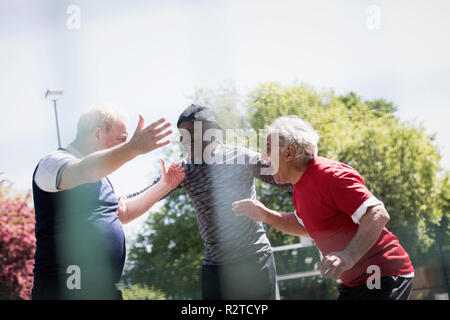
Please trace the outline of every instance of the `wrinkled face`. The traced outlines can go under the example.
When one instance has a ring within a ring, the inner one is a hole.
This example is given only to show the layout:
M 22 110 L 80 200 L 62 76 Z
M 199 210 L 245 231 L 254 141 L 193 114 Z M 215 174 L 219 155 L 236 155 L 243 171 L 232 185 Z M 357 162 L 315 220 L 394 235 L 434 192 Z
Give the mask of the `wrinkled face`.
M 98 150 L 102 150 L 106 149 L 111 148 L 120 144 L 126 142 L 128 135 L 127 129 L 125 123 L 119 120 L 114 122 L 111 128 L 107 130 L 104 128 L 96 128 L 97 148 Z
M 277 184 L 282 184 L 289 183 L 289 170 L 288 165 L 292 158 L 292 151 L 289 146 L 285 148 L 280 148 L 277 143 L 273 144 L 272 137 L 271 133 L 266 138 L 266 144 L 265 149 L 262 155 L 262 160 L 267 161 L 269 165 L 273 168 L 275 172 L 272 175 L 274 179 Z
M 212 141 L 203 141 L 203 135 L 207 130 L 216 128 L 214 123 L 196 121 L 198 122 L 195 126 L 194 121 L 185 121 L 180 124 L 178 128 L 180 132 L 180 140 L 186 152 L 192 157 L 197 156 L 201 158 L 205 149 Z M 200 149 L 196 151 L 196 147 Z M 201 124 L 201 130 L 199 129 Z

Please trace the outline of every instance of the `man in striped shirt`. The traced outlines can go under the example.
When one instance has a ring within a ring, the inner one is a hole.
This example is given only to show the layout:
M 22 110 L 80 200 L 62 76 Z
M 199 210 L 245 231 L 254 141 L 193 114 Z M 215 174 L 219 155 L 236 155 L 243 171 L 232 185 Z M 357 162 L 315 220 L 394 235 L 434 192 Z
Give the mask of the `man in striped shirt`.
M 254 221 L 246 217 L 237 217 L 232 211 L 231 203 L 246 198 L 256 199 L 254 179 L 255 177 L 265 182 L 279 187 L 292 193 L 294 187 L 290 184 L 277 185 L 271 175 L 261 175 L 262 169 L 269 167 L 261 162 L 259 153 L 240 147 L 225 145 L 213 139 L 206 141 L 207 131 L 221 129 L 209 108 L 191 104 L 180 116 L 177 126 L 181 134 L 180 140 L 189 155 L 181 163 L 185 176 L 177 188 L 183 188 L 192 200 L 197 216 L 199 231 L 205 246 L 205 253 L 202 269 L 202 291 L 203 299 L 275 299 L 276 273 L 271 247 L 262 223 Z M 140 194 L 140 192 L 126 197 L 130 199 Z

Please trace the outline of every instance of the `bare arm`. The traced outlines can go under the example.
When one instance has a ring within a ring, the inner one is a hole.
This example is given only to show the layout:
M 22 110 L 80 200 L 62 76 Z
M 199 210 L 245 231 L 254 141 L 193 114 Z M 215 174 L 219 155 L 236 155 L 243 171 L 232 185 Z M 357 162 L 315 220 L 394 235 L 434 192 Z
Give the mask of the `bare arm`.
M 350 254 L 354 261 L 359 261 L 367 252 L 373 246 L 380 235 L 383 228 L 389 220 L 390 216 L 382 205 L 376 205 L 378 206 L 369 207 L 364 215 L 362 216 L 358 230 L 354 238 L 350 241 L 345 250 Z
M 70 189 L 82 184 L 98 181 L 109 174 L 113 172 L 127 162 L 139 155 L 146 153 L 170 143 L 170 140 L 159 142 L 159 141 L 173 132 L 169 131 L 163 131 L 171 125 L 167 123 L 158 128 L 157 127 L 166 121 L 161 119 L 143 129 L 144 119 L 140 116 L 139 123 L 133 136 L 129 141 L 116 146 L 112 148 L 95 152 L 79 160 L 69 163 L 62 173 L 60 182 L 58 186 L 60 190 Z
M 261 221 L 285 233 L 296 236 L 309 236 L 305 228 L 300 224 L 295 216 L 295 213 L 282 213 L 269 209 L 257 200 L 245 199 L 232 203 L 232 211 L 238 216 L 246 216 L 251 219 L 257 221 Z
M 266 218 L 263 222 L 285 233 L 295 236 L 304 236 L 309 237 L 309 235 L 305 228 L 300 224 L 295 216 L 295 212 L 284 213 L 282 212 L 277 212 L 273 210 L 267 209 Z
M 359 227 L 355 235 L 343 251 L 331 253 L 324 257 L 319 266 L 322 273 L 327 277 L 331 277 L 335 280 L 346 270 L 351 269 L 370 249 L 375 243 L 379 237 L 383 228 L 389 220 L 390 218 L 388 213 L 382 205 L 377 205 L 368 208 L 366 212 L 361 218 Z
M 126 199 L 119 199 L 119 206 L 118 213 L 119 219 L 124 225 L 137 218 L 146 212 L 156 203 L 166 196 L 171 191 L 175 189 L 181 182 L 184 178 L 184 171 L 180 164 L 174 163 L 166 171 L 165 165 L 163 160 L 161 160 L 161 179 L 155 184 L 151 186 L 143 192 L 134 197 Z

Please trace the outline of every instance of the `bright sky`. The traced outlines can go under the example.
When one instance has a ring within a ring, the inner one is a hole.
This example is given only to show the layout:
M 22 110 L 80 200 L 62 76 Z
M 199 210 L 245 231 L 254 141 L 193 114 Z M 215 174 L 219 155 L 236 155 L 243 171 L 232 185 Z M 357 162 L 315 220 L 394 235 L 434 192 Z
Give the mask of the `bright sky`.
M 247 92 L 263 81 L 279 81 L 289 83 L 298 80 L 319 88 L 333 88 L 338 94 L 354 90 L 365 99 L 385 98 L 399 107 L 398 116 L 403 120 L 416 120 L 426 126 L 428 133 L 436 133 L 438 145 L 443 156 L 441 164 L 450 170 L 450 58 L 450 1 L 387 1 L 373 0 L 265 1 L 261 0 L 213 1 L 208 0 L 190 1 L 126 1 L 0 0 L 0 95 L 2 99 L 0 122 L 0 172 L 15 183 L 16 190 L 25 190 L 31 187 L 31 175 L 39 159 L 57 147 L 53 108 L 43 97 L 47 88 L 61 88 L 65 90 L 64 97 L 58 104 L 62 143 L 70 143 L 74 137 L 78 118 L 83 109 L 95 103 L 107 101 L 123 107 L 130 115 L 129 134 L 133 133 L 140 112 L 148 123 L 164 116 L 173 123 L 190 101 L 188 97 L 197 88 L 216 88 L 227 80 L 233 80 L 241 92 Z M 118 194 L 133 192 L 147 185 L 158 172 L 159 166 L 157 159 L 164 153 L 156 153 L 135 159 L 110 176 Z M 124 228 L 130 235 L 145 220 L 145 216 Z

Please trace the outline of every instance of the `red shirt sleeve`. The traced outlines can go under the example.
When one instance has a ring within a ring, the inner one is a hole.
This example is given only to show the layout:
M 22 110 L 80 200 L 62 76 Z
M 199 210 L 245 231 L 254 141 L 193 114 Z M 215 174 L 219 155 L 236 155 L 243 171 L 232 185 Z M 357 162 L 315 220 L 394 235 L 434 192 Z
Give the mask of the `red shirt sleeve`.
M 356 211 L 365 201 L 373 196 L 371 192 L 367 188 L 364 183 L 362 176 L 354 169 L 343 169 L 338 171 L 337 171 L 332 175 L 329 186 L 330 188 L 331 199 L 339 210 L 351 216 L 356 212 Z

